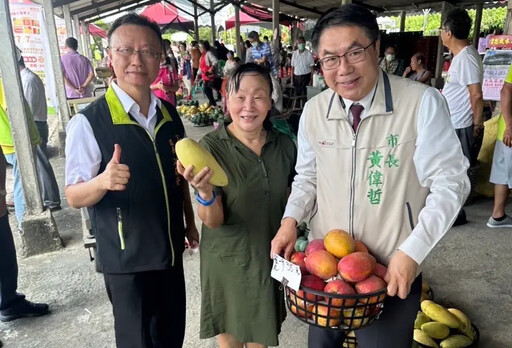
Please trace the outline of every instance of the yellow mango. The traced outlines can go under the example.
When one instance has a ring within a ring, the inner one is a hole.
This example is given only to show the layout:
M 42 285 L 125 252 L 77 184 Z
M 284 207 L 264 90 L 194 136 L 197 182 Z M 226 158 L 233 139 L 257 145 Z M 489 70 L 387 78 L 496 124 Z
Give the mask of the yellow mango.
M 425 300 L 421 302 L 421 309 L 423 313 L 433 320 L 444 324 L 451 328 L 458 329 L 460 325 L 459 320 L 451 313 L 444 307 L 429 300 Z
M 213 170 L 213 175 L 209 182 L 215 186 L 226 186 L 228 183 L 228 179 L 226 174 L 222 168 L 211 154 L 197 142 L 189 138 L 185 138 L 178 141 L 175 146 L 177 157 L 185 168 L 192 165 L 194 166 L 193 174 L 195 175 L 204 168 L 207 167 Z
M 421 330 L 427 334 L 431 337 L 435 339 L 443 339 L 449 336 L 450 332 L 450 328 L 444 324 L 437 322 L 427 322 L 421 326 Z
M 473 342 L 471 339 L 464 335 L 453 335 L 441 341 L 440 346 L 442 348 L 462 348 L 470 346 Z
M 414 329 L 413 337 L 414 341 L 415 341 L 427 347 L 439 348 L 438 344 L 429 336 L 424 332 L 423 331 L 418 329 Z

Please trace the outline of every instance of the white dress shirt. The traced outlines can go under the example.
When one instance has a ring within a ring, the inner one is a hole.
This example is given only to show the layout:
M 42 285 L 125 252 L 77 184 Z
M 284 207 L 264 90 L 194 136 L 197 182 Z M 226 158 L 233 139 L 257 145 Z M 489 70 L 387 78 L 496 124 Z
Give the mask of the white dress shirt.
M 91 126 L 87 118 L 82 114 L 76 114 L 70 121 L 66 128 L 67 135 L 65 148 L 66 160 L 66 185 L 75 184 L 81 182 L 85 182 L 97 176 L 102 158 L 100 150 Z M 140 112 L 140 106 L 125 92 L 113 81 L 111 86 L 119 99 L 125 111 L 129 114 L 154 137 L 157 118 L 157 106 L 161 108 L 161 101 L 151 92 L 151 98 L 148 115 L 147 117 Z M 104 117 L 110 117 L 108 114 Z
M 310 51 L 306 49 L 302 53 L 298 49 L 292 53 L 291 66 L 294 67 L 294 75 L 300 76 L 303 75 L 311 74 L 311 67 L 314 66 L 314 60 L 313 55 Z
M 41 79 L 33 72 L 27 68 L 24 68 L 20 73 L 24 96 L 29 106 L 33 116 L 34 121 L 45 122 L 47 121 L 47 104 L 44 85 Z
M 460 182 L 467 181 L 467 176 L 465 170 L 461 170 L 462 166 L 469 167 L 468 161 L 464 156 L 462 165 L 459 160 L 460 151 L 456 151 L 456 147 L 461 145 L 454 133 L 454 137 L 443 137 L 444 141 L 440 141 L 439 134 L 448 129 L 453 128 L 445 101 L 437 90 L 429 87 L 423 94 L 418 114 L 416 150 L 413 159 L 420 184 L 431 189 L 424 206 L 419 215 L 418 223 L 410 235 L 398 248 L 404 252 L 420 264 L 453 223 L 452 217 L 457 215 L 458 208 L 452 201 L 460 198 L 453 195 L 453 191 L 445 189 L 450 187 L 451 183 L 442 178 L 436 178 L 436 166 L 443 162 L 445 172 L 460 173 Z M 306 217 L 307 212 L 312 210 L 316 200 L 316 156 L 313 146 L 309 143 L 304 129 L 306 116 L 315 117 L 303 113 L 300 120 L 298 134 L 298 154 L 296 166 L 297 175 L 294 180 L 291 193 L 283 217 L 291 217 L 299 222 Z M 366 115 L 365 111 L 370 109 L 375 89 L 357 103 L 364 105 L 365 109 L 362 114 L 363 119 Z M 346 111 L 350 110 L 353 101 L 344 99 Z M 469 192 L 469 185 L 464 189 Z M 467 195 L 467 191 L 460 195 Z

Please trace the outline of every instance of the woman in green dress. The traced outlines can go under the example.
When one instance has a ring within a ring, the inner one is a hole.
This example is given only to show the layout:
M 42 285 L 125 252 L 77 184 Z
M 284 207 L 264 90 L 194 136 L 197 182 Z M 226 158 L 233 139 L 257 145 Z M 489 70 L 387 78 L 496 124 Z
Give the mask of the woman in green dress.
M 199 203 L 198 214 L 203 223 L 200 247 L 201 259 L 200 270 L 202 297 L 200 338 L 216 337 L 221 348 L 257 348 L 278 345 L 278 336 L 286 313 L 283 294 L 279 288 L 280 284 L 270 277 L 272 262 L 269 258 L 271 241 L 279 228 L 293 176 L 296 157 L 296 148 L 291 138 L 273 129 L 269 117 L 271 106 L 272 83 L 269 73 L 264 67 L 250 63 L 239 66 L 229 80 L 227 91 L 228 95 L 227 104 L 233 121 L 229 124 L 223 125 L 203 138 L 200 143 L 209 150 L 226 172 L 230 183 L 225 188 L 213 187 L 208 182 L 214 173 L 206 167 L 193 177 L 192 167 L 184 168 L 178 162 L 178 170 L 196 190 L 196 198 Z

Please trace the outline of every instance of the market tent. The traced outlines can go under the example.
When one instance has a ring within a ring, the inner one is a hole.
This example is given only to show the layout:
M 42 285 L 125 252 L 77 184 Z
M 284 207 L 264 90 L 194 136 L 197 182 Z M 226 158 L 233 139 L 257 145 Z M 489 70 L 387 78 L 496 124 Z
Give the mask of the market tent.
M 246 13 L 241 11 L 240 16 L 240 25 L 244 25 L 256 23 L 261 22 L 261 20 L 257 18 L 253 17 Z M 225 22 L 226 30 L 228 30 L 235 27 L 235 15 L 233 15 L 233 16 L 226 20 Z
M 146 7 L 140 14 L 153 21 L 160 25 L 163 31 L 169 29 L 174 29 L 186 31 L 193 30 L 194 26 L 193 21 L 179 15 L 178 10 L 173 5 L 166 2 L 161 2 Z
M 107 38 L 107 31 L 94 24 L 89 24 L 89 31 L 91 35 L 103 38 Z

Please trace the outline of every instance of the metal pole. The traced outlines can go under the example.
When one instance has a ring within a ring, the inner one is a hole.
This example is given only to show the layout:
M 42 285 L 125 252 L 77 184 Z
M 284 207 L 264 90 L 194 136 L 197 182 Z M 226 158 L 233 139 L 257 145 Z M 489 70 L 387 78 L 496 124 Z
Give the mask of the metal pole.
M 64 83 L 63 75 L 60 58 L 60 52 L 54 16 L 53 5 L 52 0 L 44 0 L 43 3 L 44 16 L 49 42 L 51 64 L 53 68 L 55 81 L 55 86 L 58 104 L 59 126 L 59 152 L 63 154 L 64 146 L 66 125 L 70 118 L 69 111 Z
M 67 5 L 63 5 L 62 8 L 63 13 L 66 27 L 66 35 L 68 36 L 72 36 L 73 31 L 71 14 L 70 13 L 70 8 L 68 3 Z
M 4 54 L 0 55 L 0 66 L 2 75 L 7 107 L 7 112 L 10 122 L 12 136 L 16 153 L 17 160 L 20 170 L 26 209 L 26 214 L 31 215 L 43 213 L 43 206 L 34 159 L 33 151 L 28 123 L 28 116 L 25 101 L 23 95 L 22 85 L 17 62 L 13 31 L 11 21 L 8 1 L 0 1 L 0 35 L 3 39 L 3 43 Z
M 478 49 L 478 44 L 481 26 L 483 10 L 483 3 L 478 3 L 476 6 L 476 13 L 474 26 L 473 39 L 473 46 Z
M 88 23 L 87 23 L 83 21 L 81 23 L 82 32 L 83 46 L 83 55 L 87 57 L 88 59 L 92 61 L 90 45 L 90 39 L 89 34 Z
M 406 16 L 406 11 L 401 11 L 400 14 L 400 32 L 405 32 Z
M 194 35 L 195 41 L 199 42 L 199 34 L 198 17 L 198 7 L 196 2 L 194 2 L 194 28 L 195 32 Z
M 240 54 L 242 51 L 242 44 L 243 44 L 240 37 L 240 11 L 239 7 L 235 5 L 235 27 L 236 45 L 237 53 L 238 57 L 243 60 L 244 62 L 246 57 L 241 57 Z
M 216 39 L 216 34 L 215 19 L 215 15 L 214 8 L 215 8 L 214 4 L 214 0 L 210 0 L 210 5 L 211 29 L 211 42 L 213 43 Z

